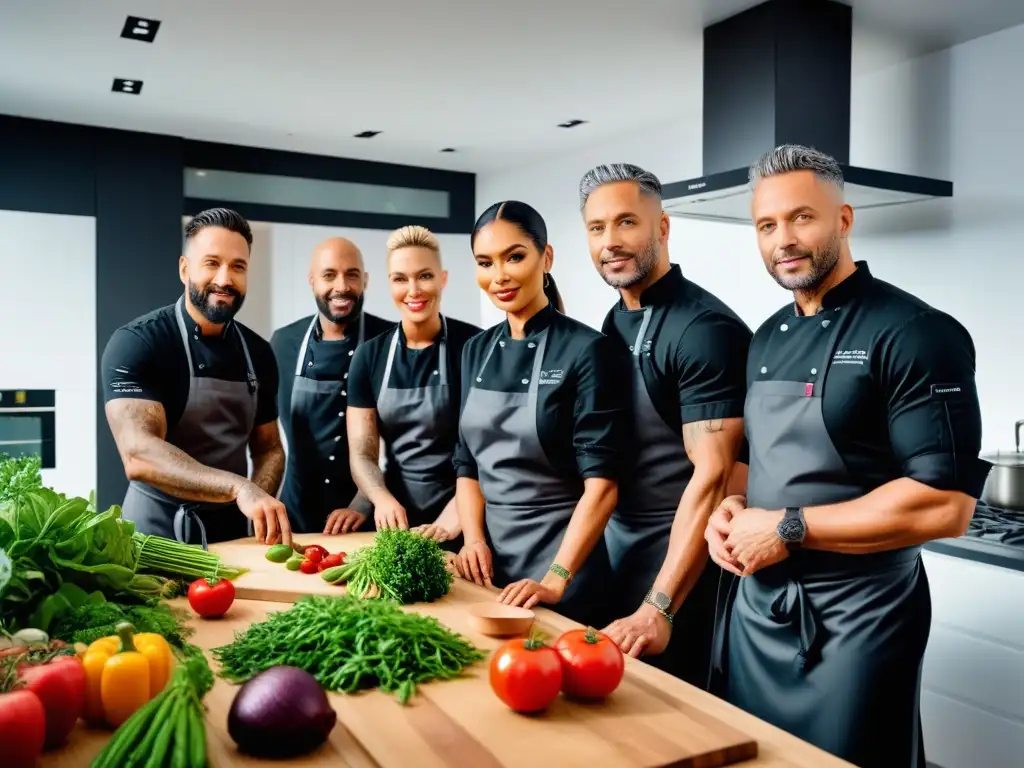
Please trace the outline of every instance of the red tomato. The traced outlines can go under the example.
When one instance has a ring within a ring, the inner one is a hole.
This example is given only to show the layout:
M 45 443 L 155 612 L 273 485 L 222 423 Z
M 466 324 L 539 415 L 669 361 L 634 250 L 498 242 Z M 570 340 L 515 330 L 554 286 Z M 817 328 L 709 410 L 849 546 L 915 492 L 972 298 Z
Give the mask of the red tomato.
M 562 681 L 562 666 L 556 651 L 538 640 L 517 638 L 508 642 L 497 650 L 492 658 L 490 666 L 490 685 L 497 696 L 509 707 L 515 711 L 523 713 L 538 712 L 548 707 L 558 695 Z
M 342 554 L 330 554 L 318 563 L 318 571 L 321 572 L 329 568 L 341 565 L 342 563 Z
M 300 566 L 301 572 L 305 574 L 314 574 L 318 572 L 318 562 L 307 558 L 303 560 Z
M 2 764 L 7 768 L 27 768 L 36 766 L 42 753 L 46 737 L 45 710 L 42 702 L 36 694 L 28 690 L 17 690 L 4 694 L 0 694 L 0 742 L 3 746 Z
M 72 656 L 60 656 L 45 664 L 19 666 L 18 676 L 26 685 L 26 689 L 35 693 L 43 705 L 45 712 L 45 748 L 50 749 L 63 745 L 84 711 L 86 692 L 86 674 L 82 663 L 79 658 Z
M 224 615 L 233 603 L 235 595 L 235 589 L 231 581 L 222 578 L 212 585 L 207 579 L 200 578 L 194 581 L 190 586 L 188 592 L 188 600 L 193 610 L 200 616 L 204 618 L 218 618 Z
M 560 657 L 563 668 L 563 681 L 562 690 L 570 697 L 586 699 L 602 699 L 611 694 L 619 685 L 624 675 L 624 659 L 621 649 L 607 636 L 591 628 L 570 630 L 564 633 L 556 640 L 554 647 Z
M 323 547 L 319 545 L 310 545 L 305 548 L 304 552 L 305 558 L 315 563 L 319 563 L 325 558 L 329 556 L 329 552 Z

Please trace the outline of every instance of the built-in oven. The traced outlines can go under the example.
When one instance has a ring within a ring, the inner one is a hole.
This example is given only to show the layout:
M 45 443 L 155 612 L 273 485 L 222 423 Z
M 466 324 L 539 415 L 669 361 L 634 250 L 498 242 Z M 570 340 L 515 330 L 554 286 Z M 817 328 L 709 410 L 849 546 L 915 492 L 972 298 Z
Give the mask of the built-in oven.
M 0 456 L 5 454 L 14 457 L 36 455 L 40 457 L 42 469 L 55 469 L 55 390 L 0 390 Z

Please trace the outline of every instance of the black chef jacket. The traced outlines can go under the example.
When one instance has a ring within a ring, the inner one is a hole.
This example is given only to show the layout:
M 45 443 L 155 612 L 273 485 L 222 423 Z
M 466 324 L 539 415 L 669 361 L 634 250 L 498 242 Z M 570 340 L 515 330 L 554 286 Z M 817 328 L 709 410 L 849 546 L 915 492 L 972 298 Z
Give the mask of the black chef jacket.
M 270 339 L 282 381 L 278 402 L 282 428 L 288 443 L 289 460 L 282 497 L 288 503 L 302 508 L 288 511 L 300 518 L 299 527 L 311 530 L 322 529 L 323 521 L 332 511 L 349 505 L 357 492 L 348 463 L 348 441 L 345 434 L 344 410 L 347 403 L 347 385 L 343 386 L 337 416 L 336 448 L 333 454 L 331 484 L 325 485 L 324 478 L 315 474 L 323 470 L 322 457 L 300 454 L 296 449 L 292 419 L 292 387 L 295 381 L 295 368 L 302 342 L 309 330 L 314 315 L 309 315 L 289 325 L 275 331 Z M 367 312 L 362 312 L 345 328 L 345 339 L 326 340 L 318 322 L 313 328 L 302 364 L 302 376 L 309 379 L 337 382 L 346 381 L 358 341 L 360 324 L 366 324 L 364 344 L 392 328 L 394 324 Z M 305 488 L 301 500 L 292 497 L 289 478 L 294 471 L 299 473 L 297 487 Z M 358 510 L 369 514 L 369 504 Z
M 622 444 L 626 414 L 623 404 L 628 380 L 613 342 L 601 333 L 560 313 L 550 304 L 526 322 L 524 330 L 527 340 L 548 328 L 548 336 L 538 387 L 537 426 L 540 443 L 553 467 L 569 476 L 579 476 L 581 494 L 584 479 L 595 477 L 618 480 L 622 461 Z M 478 373 L 494 339 L 511 338 L 507 320 L 469 339 L 464 348 L 461 363 L 460 413 L 465 404 L 471 386 L 494 391 L 528 393 L 531 370 L 513 370 L 505 365 L 511 358 L 493 354 L 483 372 Z M 477 478 L 477 469 L 472 455 L 461 439 L 456 447 L 454 460 L 458 477 Z
M 173 304 L 146 314 L 117 329 L 108 341 L 101 359 L 101 375 L 105 402 L 122 397 L 158 401 L 164 408 L 169 429 L 175 425 L 183 412 L 188 398 L 190 377 L 187 360 Z M 245 354 L 235 329 L 241 331 L 249 351 L 258 384 L 256 425 L 272 422 L 277 418 L 278 372 L 271 347 L 266 340 L 237 321 L 229 321 L 218 336 L 205 336 L 183 306 L 181 311 L 189 336 L 190 351 L 195 365 L 194 376 L 246 382 L 247 370 Z
M 823 296 L 822 309 L 849 308 L 853 316 L 844 319 L 827 371 L 819 369 L 822 362 L 794 343 L 803 337 L 771 331 L 782 328 L 797 311 L 794 303 L 786 304 L 756 331 L 751 345 L 747 374 L 750 384 L 764 378 L 800 381 L 822 386 L 822 411 L 826 429 L 850 473 L 862 480 L 862 486 L 877 487 L 904 476 L 940 490 L 956 490 L 979 498 L 990 466 L 978 458 L 981 445 L 981 416 L 975 381 L 975 351 L 971 335 L 959 322 L 912 295 L 872 276 L 865 261 L 858 261 L 856 272 Z
M 746 390 L 746 361 L 752 333 L 747 325 L 725 304 L 712 294 L 684 277 L 678 265 L 672 264 L 670 271 L 640 294 L 641 307 L 653 306 L 643 354 L 649 364 L 642 368 L 648 394 L 662 419 L 682 439 L 682 424 L 708 420 L 742 417 Z M 620 299 L 606 317 L 602 331 L 616 341 L 628 367 L 639 327 L 637 312 L 627 313 L 624 301 Z
M 353 357 L 349 378 L 348 405 L 359 408 L 374 409 L 379 397 L 393 333 L 393 328 L 365 343 Z M 410 349 L 406 347 L 404 333 L 398 323 L 400 334 L 390 375 L 389 388 L 408 389 L 429 386 L 439 370 L 439 346 L 436 342 L 428 347 Z M 447 350 L 448 377 L 452 395 L 452 424 L 457 421 L 460 398 L 460 378 L 462 351 L 467 341 L 483 330 L 477 326 L 445 316 L 448 331 Z

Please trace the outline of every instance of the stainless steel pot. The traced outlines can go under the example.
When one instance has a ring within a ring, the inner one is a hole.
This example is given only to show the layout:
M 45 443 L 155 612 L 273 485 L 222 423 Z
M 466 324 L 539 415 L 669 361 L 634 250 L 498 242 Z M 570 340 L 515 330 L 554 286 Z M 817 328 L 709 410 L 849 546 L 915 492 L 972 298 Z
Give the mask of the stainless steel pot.
M 983 490 L 982 501 L 994 507 L 1012 510 L 1024 510 L 1024 455 L 1021 451 L 1021 429 L 1024 424 L 1024 419 L 1015 423 L 1015 452 L 998 451 L 980 456 L 983 460 L 990 462 L 993 466 Z

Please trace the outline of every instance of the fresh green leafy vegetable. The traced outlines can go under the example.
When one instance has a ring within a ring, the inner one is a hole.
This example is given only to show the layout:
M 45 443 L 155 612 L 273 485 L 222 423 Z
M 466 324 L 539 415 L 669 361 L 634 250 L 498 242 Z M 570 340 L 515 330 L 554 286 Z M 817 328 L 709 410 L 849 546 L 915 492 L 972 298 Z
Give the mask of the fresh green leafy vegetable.
M 170 606 L 162 601 L 154 605 L 123 605 L 119 603 L 106 601 L 100 593 L 95 593 L 100 599 L 81 604 L 64 613 L 54 624 L 50 632 L 51 636 L 71 644 L 78 643 L 89 644 L 99 638 L 117 634 L 117 625 L 124 622 L 131 623 L 138 632 L 152 632 L 162 635 L 174 646 L 180 649 L 185 647 L 193 631 L 186 623 L 187 612 Z
M 376 592 L 377 596 L 404 604 L 435 601 L 450 592 L 453 575 L 447 568 L 444 552 L 436 541 L 406 530 L 396 529 L 383 529 L 376 534 L 373 545 L 355 551 L 348 556 L 341 572 L 332 575 L 334 583 L 347 582 L 348 592 L 364 598 Z
M 37 455 L 33 455 L 21 457 L 11 457 L 8 453 L 0 454 L 0 502 L 11 500 L 26 492 L 42 487 L 41 464 L 41 458 Z
M 221 664 L 221 676 L 233 682 L 242 682 L 275 665 L 293 666 L 310 672 L 327 691 L 352 693 L 375 686 L 395 695 L 404 705 L 422 682 L 458 677 L 465 667 L 486 657 L 483 652 L 433 618 L 404 610 L 392 601 L 367 600 L 348 594 L 338 597 L 310 596 L 302 598 L 287 610 L 270 614 L 266 620 L 252 625 L 228 645 L 213 649 L 212 654 Z

